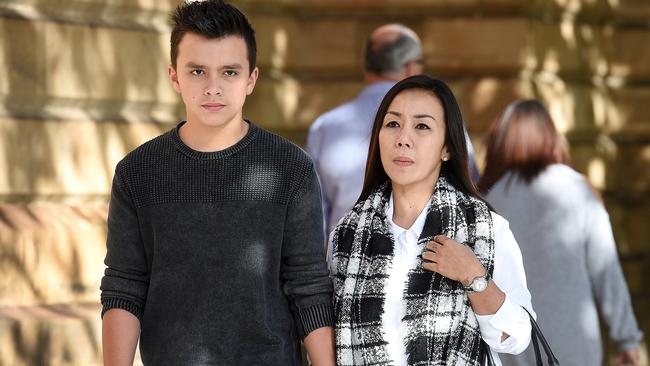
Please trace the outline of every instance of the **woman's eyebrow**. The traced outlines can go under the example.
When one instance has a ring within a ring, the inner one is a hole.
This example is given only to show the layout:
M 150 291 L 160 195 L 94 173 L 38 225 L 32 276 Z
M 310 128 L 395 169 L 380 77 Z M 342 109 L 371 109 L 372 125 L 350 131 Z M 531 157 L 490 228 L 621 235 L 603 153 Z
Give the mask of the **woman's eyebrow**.
M 432 120 L 436 121 L 436 120 L 433 116 L 426 114 L 420 114 L 412 116 L 417 119 L 428 118 L 432 119 Z

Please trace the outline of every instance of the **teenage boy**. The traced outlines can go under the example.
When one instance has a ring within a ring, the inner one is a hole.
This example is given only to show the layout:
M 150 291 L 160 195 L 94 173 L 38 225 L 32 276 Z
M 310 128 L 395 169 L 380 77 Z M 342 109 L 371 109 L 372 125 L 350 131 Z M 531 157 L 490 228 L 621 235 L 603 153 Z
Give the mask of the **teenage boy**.
M 185 103 L 186 120 L 170 131 L 142 145 L 127 155 L 116 167 L 109 210 L 106 270 L 102 283 L 104 365 L 132 365 L 138 338 L 144 365 L 300 365 L 299 339 L 303 339 L 313 365 L 334 365 L 331 292 L 323 245 L 320 190 L 311 159 L 298 147 L 242 118 L 242 108 L 247 95 L 252 93 L 260 70 L 255 66 L 256 48 L 254 32 L 244 15 L 234 7 L 217 0 L 181 4 L 172 16 L 170 81 Z

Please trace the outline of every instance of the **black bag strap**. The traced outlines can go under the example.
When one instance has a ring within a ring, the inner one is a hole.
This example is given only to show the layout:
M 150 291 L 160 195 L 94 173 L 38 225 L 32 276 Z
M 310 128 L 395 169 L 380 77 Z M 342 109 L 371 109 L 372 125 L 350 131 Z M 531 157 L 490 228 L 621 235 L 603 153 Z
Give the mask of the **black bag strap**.
M 537 323 L 528 310 L 523 306 L 529 317 L 532 329 L 531 339 L 534 344 L 535 350 L 535 356 L 537 361 L 537 365 L 542 365 L 541 354 L 540 354 L 538 342 L 540 342 L 543 348 L 548 359 L 549 366 L 558 366 L 560 365 L 558 360 L 553 353 L 550 346 L 546 340 L 542 332 Z
M 542 358 L 541 355 L 539 347 L 538 338 L 536 332 L 532 330 L 532 321 L 531 324 L 531 341 L 533 345 L 534 349 L 535 358 L 536 362 L 536 366 L 543 366 Z
M 496 366 L 496 364 L 491 353 L 491 350 L 488 344 L 482 339 L 481 340 L 481 364 L 485 366 Z

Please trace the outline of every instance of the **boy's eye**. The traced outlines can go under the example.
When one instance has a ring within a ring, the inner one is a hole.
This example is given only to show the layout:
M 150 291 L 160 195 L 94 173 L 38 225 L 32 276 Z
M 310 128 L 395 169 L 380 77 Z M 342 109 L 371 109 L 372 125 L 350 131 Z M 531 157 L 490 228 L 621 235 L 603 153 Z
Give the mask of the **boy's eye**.
M 394 128 L 399 127 L 399 124 L 395 121 L 390 121 L 384 125 L 387 127 Z
M 427 125 L 423 123 L 420 123 L 416 125 L 416 129 L 429 129 L 431 128 Z
M 203 75 L 205 73 L 204 70 L 200 69 L 195 69 L 191 71 L 191 74 L 199 76 L 199 75 Z
M 237 74 L 237 72 L 233 70 L 226 70 L 225 72 L 224 70 L 224 75 L 229 76 L 229 77 L 236 76 Z

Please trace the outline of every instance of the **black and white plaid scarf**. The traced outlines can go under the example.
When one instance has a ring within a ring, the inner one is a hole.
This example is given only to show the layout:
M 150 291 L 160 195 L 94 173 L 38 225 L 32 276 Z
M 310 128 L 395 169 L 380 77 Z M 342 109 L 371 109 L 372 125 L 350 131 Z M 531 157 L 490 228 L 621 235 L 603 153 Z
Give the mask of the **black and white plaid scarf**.
M 337 365 L 391 365 L 381 324 L 384 301 L 384 288 L 392 264 L 394 239 L 391 234 L 386 216 L 386 207 L 392 190 L 388 181 L 375 189 L 366 200 L 357 204 L 338 224 L 333 237 L 335 274 L 335 297 Z M 403 298 L 405 309 L 402 325 L 406 331 L 405 344 L 409 365 L 480 365 L 481 338 L 477 320 L 461 284 L 418 266 L 408 272 L 408 283 Z M 483 201 L 458 191 L 442 175 L 438 180 L 418 243 L 422 250 L 435 235 L 445 235 L 472 248 L 480 261 L 490 274 L 493 270 L 494 252 L 494 236 L 492 220 L 489 209 Z

